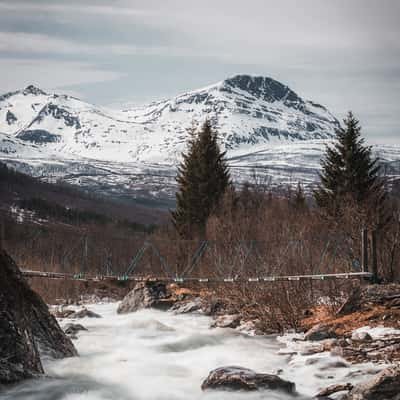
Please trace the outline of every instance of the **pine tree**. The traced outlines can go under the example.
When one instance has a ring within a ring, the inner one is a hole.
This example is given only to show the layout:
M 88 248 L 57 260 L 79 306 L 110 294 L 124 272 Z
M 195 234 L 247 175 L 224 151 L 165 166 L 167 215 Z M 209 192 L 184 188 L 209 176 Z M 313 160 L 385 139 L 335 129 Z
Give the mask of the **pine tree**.
M 318 206 L 323 208 L 331 215 L 339 215 L 346 201 L 349 200 L 355 204 L 361 206 L 365 206 L 375 198 L 381 198 L 384 188 L 384 184 L 378 175 L 379 171 L 379 166 L 376 159 L 372 158 L 371 153 L 371 148 L 364 145 L 364 139 L 361 138 L 361 129 L 358 121 L 350 111 L 347 117 L 344 121 L 344 128 L 339 129 L 336 134 L 336 143 L 332 146 L 327 146 L 325 158 L 321 161 L 322 169 L 320 176 L 320 183 L 318 187 L 314 192 L 314 196 Z
M 227 188 L 230 184 L 230 177 L 227 165 L 225 159 L 225 152 L 221 152 L 217 140 L 217 134 L 211 125 L 210 121 L 206 120 L 199 132 L 192 129 L 187 153 L 183 155 L 183 160 L 178 169 L 177 182 L 179 187 L 176 197 L 176 211 L 172 212 L 172 221 L 178 232 L 182 237 L 189 238 L 204 235 L 207 219 L 217 206 Z

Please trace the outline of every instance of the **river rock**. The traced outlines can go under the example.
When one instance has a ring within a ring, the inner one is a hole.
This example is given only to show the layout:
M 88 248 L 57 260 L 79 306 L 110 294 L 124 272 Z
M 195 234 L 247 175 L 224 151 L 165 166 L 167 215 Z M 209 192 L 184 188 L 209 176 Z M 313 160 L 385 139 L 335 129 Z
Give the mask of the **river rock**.
M 82 309 L 77 311 L 70 315 L 69 314 L 69 318 L 74 319 L 91 318 L 100 318 L 102 317 L 98 314 L 92 311 L 87 309 L 88 308 L 84 308 Z
M 61 308 L 62 309 L 57 309 L 53 311 L 52 310 L 52 315 L 56 316 L 55 317 L 60 319 L 67 318 L 74 314 L 75 312 L 74 310 Z
M 216 320 L 209 326 L 212 328 L 220 327 L 221 328 L 235 328 L 239 326 L 240 325 L 241 317 L 238 313 L 233 315 L 223 315 L 216 318 Z
M 60 328 L 56 320 L 50 313 L 46 304 L 29 286 L 15 263 L 4 251 L 0 249 L 0 384 L 9 384 L 23 379 L 37 376 L 43 373 L 41 356 L 45 355 L 57 358 L 73 356 L 78 354 L 71 341 Z
M 345 384 L 340 384 L 332 385 L 320 391 L 315 397 L 319 400 L 325 399 L 329 398 L 330 395 L 340 392 L 345 391 L 349 391 L 353 389 L 353 385 L 351 383 L 347 383 Z
M 228 304 L 227 303 L 225 299 L 210 297 L 212 298 L 204 299 L 203 307 L 202 309 L 205 315 L 209 316 L 222 315 L 227 313 L 229 308 Z
M 360 342 L 364 342 L 373 340 L 373 339 L 369 333 L 367 332 L 354 331 L 352 334 L 351 339 L 353 341 Z
M 83 325 L 79 324 L 68 323 L 68 324 L 64 326 L 64 332 L 68 335 L 76 336 L 75 335 L 76 333 L 80 331 L 87 331 L 87 330 Z
M 304 340 L 315 341 L 319 341 L 327 339 L 336 338 L 337 338 L 334 327 L 328 325 L 322 324 L 318 324 L 306 332 L 304 336 Z
M 245 391 L 266 390 L 264 389 L 284 391 L 285 393 L 294 394 L 295 392 L 295 384 L 291 382 L 282 379 L 276 375 L 261 373 L 257 373 L 250 369 L 234 366 L 218 368 L 212 371 L 202 384 L 202 390 L 208 390 L 213 389 L 220 390 Z
M 162 310 L 168 310 L 175 302 L 170 296 L 167 290 L 166 283 L 154 281 L 145 281 L 137 284 L 132 291 L 130 291 L 124 298 L 116 311 L 120 314 L 134 312 L 140 309 L 147 308 L 154 308 Z
M 203 305 L 200 297 L 198 297 L 192 300 L 185 300 L 176 302 L 171 308 L 170 311 L 172 311 L 177 314 L 181 314 L 197 312 L 201 312 L 202 308 Z
M 343 400 L 400 400 L 400 365 L 396 365 L 388 368 L 379 373 L 376 377 L 370 379 L 364 383 L 358 384 L 351 390 L 349 394 L 344 397 Z

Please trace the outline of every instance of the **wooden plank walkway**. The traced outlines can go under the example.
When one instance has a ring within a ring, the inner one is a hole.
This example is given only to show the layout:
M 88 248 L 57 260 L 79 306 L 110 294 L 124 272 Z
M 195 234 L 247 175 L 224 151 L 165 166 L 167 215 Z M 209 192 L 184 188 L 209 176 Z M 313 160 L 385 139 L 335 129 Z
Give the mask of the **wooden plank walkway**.
M 188 277 L 184 278 L 159 276 L 158 277 L 128 276 L 86 276 L 82 274 L 70 274 L 55 272 L 46 272 L 21 269 L 23 276 L 30 278 L 37 278 L 58 279 L 84 281 L 145 281 L 149 280 L 154 281 L 165 281 L 181 283 L 186 282 L 218 282 L 227 283 L 242 282 L 265 283 L 288 281 L 320 280 L 339 279 L 371 279 L 374 274 L 367 272 L 358 272 L 329 274 L 316 274 L 284 276 L 267 276 L 243 278 L 244 277 L 232 278 L 222 278 L 216 277 L 208 278 L 206 277 L 202 278 Z

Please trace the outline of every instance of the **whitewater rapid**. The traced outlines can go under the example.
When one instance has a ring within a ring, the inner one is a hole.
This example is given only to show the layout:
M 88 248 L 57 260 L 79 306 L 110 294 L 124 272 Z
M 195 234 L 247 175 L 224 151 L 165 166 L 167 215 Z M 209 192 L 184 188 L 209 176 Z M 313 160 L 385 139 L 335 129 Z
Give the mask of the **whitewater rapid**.
M 74 322 L 83 324 L 89 331 L 78 332 L 78 339 L 74 341 L 81 357 L 58 360 L 44 360 L 45 378 L 30 380 L 16 386 L 0 395 L 0 399 L 11 400 L 193 400 L 201 399 L 212 400 L 253 400 L 258 399 L 283 400 L 293 397 L 277 392 L 232 393 L 228 392 L 201 392 L 200 385 L 211 370 L 217 367 L 235 365 L 253 369 L 258 372 L 279 373 L 282 378 L 295 382 L 300 396 L 296 399 L 308 399 L 322 388 L 338 382 L 363 380 L 369 366 L 344 366 L 343 361 L 326 353 L 305 356 L 293 353 L 290 349 L 284 350 L 285 344 L 273 337 L 251 337 L 229 329 L 209 329 L 210 318 L 200 315 L 175 315 L 171 313 L 148 310 L 122 315 L 116 313 L 117 303 L 87 306 L 103 317 L 98 319 L 87 318 Z M 68 321 L 64 320 L 62 326 Z

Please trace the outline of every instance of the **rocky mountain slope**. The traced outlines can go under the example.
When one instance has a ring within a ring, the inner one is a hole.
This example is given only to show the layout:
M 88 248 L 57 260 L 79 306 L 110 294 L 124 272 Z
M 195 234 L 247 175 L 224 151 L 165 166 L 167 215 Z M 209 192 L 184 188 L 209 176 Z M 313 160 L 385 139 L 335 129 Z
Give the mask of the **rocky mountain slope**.
M 144 106 L 116 112 L 99 108 L 69 96 L 46 93 L 32 85 L 22 90 L 0 96 L 0 130 L 3 134 L 2 152 L 10 139 L 8 151 L 20 153 L 20 147 L 30 147 L 29 151 L 84 157 L 93 159 L 122 162 L 174 163 L 184 148 L 188 135 L 187 130 L 194 121 L 202 122 L 207 117 L 213 121 L 219 133 L 222 146 L 226 149 L 250 148 L 255 145 L 273 142 L 330 138 L 339 124 L 335 117 L 321 105 L 304 100 L 289 88 L 270 78 L 239 75 L 206 88 L 184 94 L 171 99 L 157 102 Z

